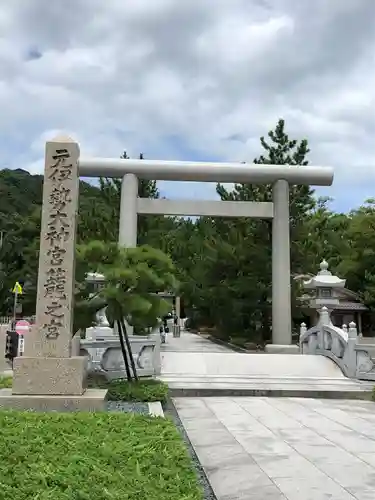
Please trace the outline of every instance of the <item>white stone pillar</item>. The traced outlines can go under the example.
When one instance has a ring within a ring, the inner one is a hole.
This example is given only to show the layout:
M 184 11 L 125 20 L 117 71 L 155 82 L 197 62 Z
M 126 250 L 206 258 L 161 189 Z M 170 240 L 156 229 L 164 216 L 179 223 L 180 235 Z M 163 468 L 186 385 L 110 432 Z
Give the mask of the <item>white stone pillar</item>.
M 298 352 L 298 346 L 292 346 L 291 305 L 291 295 L 290 244 L 289 207 L 289 185 L 287 181 L 283 180 L 277 180 L 273 187 L 273 192 L 274 214 L 272 228 L 272 345 L 266 346 L 266 351 L 271 352 Z
M 176 315 L 178 319 L 178 325 L 180 325 L 181 306 L 180 296 L 176 296 L 175 299 L 175 307 Z
M 138 178 L 133 174 L 128 173 L 124 176 L 122 180 L 120 210 L 119 233 L 119 245 L 127 247 L 136 247 L 137 243 L 137 208 L 138 186 Z
M 358 334 L 359 336 L 363 336 L 362 327 L 362 312 L 358 312 L 358 326 L 357 331 L 358 329 Z
M 138 186 L 138 178 L 133 174 L 129 173 L 124 176 L 122 180 L 120 208 L 119 233 L 119 245 L 124 247 L 133 248 L 137 246 L 137 208 Z M 125 321 L 125 324 L 129 335 L 133 335 L 134 328 Z

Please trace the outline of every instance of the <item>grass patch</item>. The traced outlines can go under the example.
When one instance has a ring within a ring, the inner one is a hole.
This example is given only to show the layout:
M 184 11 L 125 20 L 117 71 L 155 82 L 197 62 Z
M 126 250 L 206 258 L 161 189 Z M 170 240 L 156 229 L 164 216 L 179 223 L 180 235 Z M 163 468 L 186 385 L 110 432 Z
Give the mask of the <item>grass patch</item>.
M 184 444 L 175 426 L 167 419 L 143 417 L 138 415 L 117 413 L 45 413 L 2 411 L 0 415 L 0 498 L 6 500 L 27 500 L 31 499 L 46 500 L 203 500 L 203 495 Z
M 12 386 L 12 377 L 4 377 L 0 376 L 0 389 L 9 388 L 13 387 Z

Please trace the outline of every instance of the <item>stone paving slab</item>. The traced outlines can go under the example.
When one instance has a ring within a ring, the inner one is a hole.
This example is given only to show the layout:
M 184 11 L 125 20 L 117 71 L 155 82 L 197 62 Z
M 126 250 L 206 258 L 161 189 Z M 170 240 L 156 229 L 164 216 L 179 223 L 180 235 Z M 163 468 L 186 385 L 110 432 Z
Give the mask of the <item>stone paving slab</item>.
M 209 398 L 175 398 L 174 402 L 181 420 L 218 500 L 371 500 L 375 498 L 375 403 L 368 401 L 314 399 L 302 398 L 236 398 L 213 397 Z

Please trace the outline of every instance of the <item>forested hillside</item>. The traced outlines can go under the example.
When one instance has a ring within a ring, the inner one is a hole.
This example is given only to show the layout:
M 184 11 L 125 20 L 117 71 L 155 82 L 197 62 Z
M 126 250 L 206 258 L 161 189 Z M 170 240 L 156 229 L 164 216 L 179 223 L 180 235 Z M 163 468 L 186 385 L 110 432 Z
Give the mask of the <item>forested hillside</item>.
M 217 219 L 206 217 L 195 221 L 166 217 L 140 217 L 138 243 L 147 243 L 170 254 L 177 266 L 186 309 L 196 324 L 213 326 L 221 336 L 238 335 L 259 341 L 270 339 L 271 305 L 271 227 L 268 221 L 240 219 Z M 365 303 L 372 309 L 375 303 L 375 205 L 371 199 L 347 215 L 330 211 L 329 199 L 317 199 L 312 190 L 301 185 L 291 188 L 291 240 L 292 274 L 316 272 L 320 261 L 324 258 L 329 262 L 331 270 L 346 278 L 348 287 L 361 294 Z M 0 314 L 6 314 L 11 310 L 12 298 L 10 290 L 16 280 L 26 283 L 23 299 L 24 314 L 32 314 L 35 309 L 35 300 L 42 191 L 42 176 L 34 176 L 22 170 L 2 170 L 0 174 L 0 230 L 4 236 L 0 256 Z M 78 242 L 86 242 L 92 240 L 117 241 L 119 212 L 120 181 L 101 179 L 98 188 L 81 181 L 78 233 Z M 307 139 L 289 138 L 284 121 L 280 120 L 266 138 L 261 138 L 256 163 L 307 165 L 309 150 Z M 217 191 L 222 200 L 270 201 L 271 197 L 271 186 L 239 185 L 230 191 L 218 184 Z M 158 197 L 159 193 L 155 182 L 141 181 L 139 196 Z M 293 280 L 293 313 L 296 324 L 301 320 L 296 300 L 297 293 L 296 284 Z

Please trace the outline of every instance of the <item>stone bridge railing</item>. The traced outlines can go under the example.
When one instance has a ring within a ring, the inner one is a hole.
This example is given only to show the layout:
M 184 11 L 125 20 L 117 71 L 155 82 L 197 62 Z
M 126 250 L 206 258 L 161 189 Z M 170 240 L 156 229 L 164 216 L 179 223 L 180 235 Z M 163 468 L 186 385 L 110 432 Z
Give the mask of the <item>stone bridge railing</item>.
M 79 356 L 79 355 L 88 357 L 88 367 L 89 373 L 97 372 L 101 373 L 108 379 L 124 378 L 125 368 L 120 343 L 118 335 L 107 335 L 99 340 L 89 340 L 83 339 L 77 334 L 72 340 L 72 355 Z M 156 333 L 148 336 L 129 336 L 129 339 L 138 376 L 141 377 L 147 377 L 160 375 L 161 369 L 160 340 L 160 334 Z M 6 333 L 10 325 L 0 325 L 0 374 L 4 371 L 9 370 L 11 367 L 5 358 Z
M 76 355 L 86 356 L 88 359 L 88 365 L 89 373 L 101 373 L 109 380 L 114 379 L 123 378 L 125 373 L 125 369 L 123 357 L 120 344 L 119 337 L 114 335 L 101 340 L 87 340 L 76 337 L 73 340 L 72 349 Z M 151 335 L 149 336 L 129 336 L 132 351 L 138 376 L 145 377 L 160 375 L 161 366 L 160 349 L 160 335 Z
M 345 325 L 341 328 L 334 326 L 331 321 L 329 312 L 327 308 L 323 307 L 320 312 L 320 319 L 318 324 L 308 330 L 303 322 L 300 329 L 300 345 L 301 353 L 306 354 L 315 355 L 313 354 L 323 355 L 333 360 L 341 369 L 345 376 L 363 380 L 375 380 L 375 365 L 373 359 L 371 358 L 370 351 L 373 347 L 358 342 L 358 335 L 356 326 L 353 322 L 349 324 L 349 328 Z

